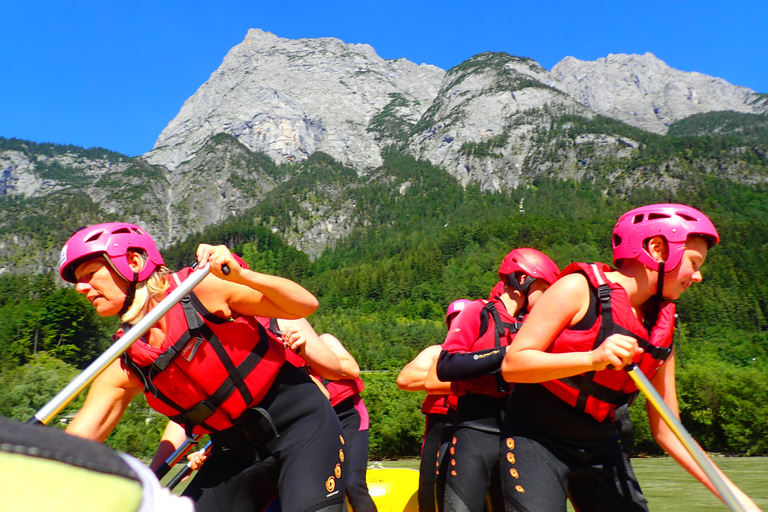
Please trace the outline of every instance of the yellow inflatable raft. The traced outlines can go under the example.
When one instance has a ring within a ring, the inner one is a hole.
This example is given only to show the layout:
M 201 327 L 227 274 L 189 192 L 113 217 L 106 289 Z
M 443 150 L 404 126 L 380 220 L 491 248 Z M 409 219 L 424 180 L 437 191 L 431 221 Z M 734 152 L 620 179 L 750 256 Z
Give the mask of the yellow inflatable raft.
M 419 479 L 419 473 L 416 469 L 393 468 L 368 468 L 366 479 L 371 497 L 375 503 L 379 512 L 418 512 L 418 500 L 417 495 Z

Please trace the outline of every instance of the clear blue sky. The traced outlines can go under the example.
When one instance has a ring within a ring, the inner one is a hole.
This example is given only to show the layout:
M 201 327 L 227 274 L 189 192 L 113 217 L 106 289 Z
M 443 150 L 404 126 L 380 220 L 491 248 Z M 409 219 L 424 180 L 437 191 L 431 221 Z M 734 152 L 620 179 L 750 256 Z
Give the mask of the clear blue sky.
M 653 53 L 675 69 L 701 72 L 768 94 L 768 4 L 767 0 L 691 1 L 684 0 L 606 1 L 514 0 L 482 1 L 392 0 L 385 2 L 326 0 L 263 1 L 259 0 L 195 1 L 134 0 L 125 2 L 42 0 L 34 2 L 0 0 L 0 136 L 108 149 L 135 156 L 150 150 L 163 128 L 177 114 L 185 100 L 217 69 L 228 50 L 243 40 L 249 28 L 260 28 L 286 39 L 336 37 L 347 43 L 369 43 L 383 59 L 403 58 L 448 69 L 483 51 L 499 51 L 532 58 L 548 69 L 568 55 L 591 61 L 611 53 Z

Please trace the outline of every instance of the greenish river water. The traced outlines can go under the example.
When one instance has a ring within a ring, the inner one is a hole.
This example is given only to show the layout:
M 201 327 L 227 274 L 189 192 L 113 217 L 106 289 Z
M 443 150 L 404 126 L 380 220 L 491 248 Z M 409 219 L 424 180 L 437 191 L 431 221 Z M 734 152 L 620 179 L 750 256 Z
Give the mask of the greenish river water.
M 670 458 L 644 458 L 631 460 L 641 487 L 649 502 L 650 510 L 654 512 L 679 511 L 704 512 L 729 510 L 726 506 Z M 768 511 L 768 457 L 714 457 L 713 460 L 718 467 L 765 511 Z

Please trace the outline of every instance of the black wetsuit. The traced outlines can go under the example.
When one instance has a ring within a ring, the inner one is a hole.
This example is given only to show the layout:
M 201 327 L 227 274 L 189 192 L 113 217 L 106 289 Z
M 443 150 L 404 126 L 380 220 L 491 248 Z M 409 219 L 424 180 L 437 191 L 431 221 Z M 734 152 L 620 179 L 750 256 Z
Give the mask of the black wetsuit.
M 565 512 L 567 498 L 579 511 L 647 511 L 648 507 L 627 456 L 622 450 L 615 422 L 609 419 L 599 422 L 591 416 L 572 407 L 539 384 L 516 384 L 510 397 L 508 411 L 502 431 L 500 460 L 504 494 L 508 509 L 523 512 Z
M 510 396 L 507 413 L 502 430 L 500 453 L 502 484 L 507 510 L 523 512 L 565 512 L 567 498 L 578 511 L 610 512 L 615 511 L 647 511 L 648 507 L 628 458 L 620 442 L 619 423 L 608 418 L 601 422 L 585 412 L 577 409 L 556 396 L 540 384 L 516 384 Z M 596 291 L 590 287 L 590 304 L 586 315 L 572 330 L 588 330 L 596 321 L 600 313 L 600 303 Z
M 439 510 L 449 512 L 483 512 L 487 507 L 495 511 L 504 510 L 499 471 L 498 451 L 500 431 L 505 411 L 509 387 L 498 374 L 506 349 L 520 325 L 518 320 L 512 318 L 500 300 L 471 302 L 453 322 L 437 364 L 437 376 L 442 381 L 454 383 L 460 392 L 455 427 L 440 466 L 438 493 L 445 478 L 445 484 L 442 496 L 438 496 Z
M 369 444 L 369 429 L 359 430 L 361 423 L 361 417 L 354 405 L 355 397 L 352 395 L 333 407 L 336 412 L 341 423 L 346 441 L 347 467 L 345 481 L 347 498 L 354 512 L 376 512 L 377 508 L 369 493 L 366 480 Z
M 285 511 L 326 512 L 342 512 L 345 508 L 344 463 L 346 452 L 340 423 L 330 404 L 307 375 L 286 362 L 265 398 L 254 408 L 248 411 L 239 425 L 222 432 L 211 434 L 213 445 L 211 454 L 183 494 L 195 499 L 197 511 L 236 512 L 260 512 L 278 495 Z

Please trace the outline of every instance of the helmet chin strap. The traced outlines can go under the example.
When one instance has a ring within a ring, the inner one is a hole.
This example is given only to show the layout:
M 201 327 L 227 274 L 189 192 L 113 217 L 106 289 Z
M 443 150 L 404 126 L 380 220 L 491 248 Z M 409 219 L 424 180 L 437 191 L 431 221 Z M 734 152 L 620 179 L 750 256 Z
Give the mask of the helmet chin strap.
M 139 281 L 139 272 L 134 272 L 134 276 L 133 281 L 129 283 L 129 286 L 126 292 L 126 297 L 123 304 L 122 309 L 118 312 L 118 316 L 121 317 L 128 311 L 134 302 L 135 296 L 136 287 Z
M 530 286 L 537 278 L 530 276 L 526 275 L 526 277 L 522 283 L 519 283 L 515 273 L 509 274 L 507 278 L 508 284 L 514 288 L 521 293 L 526 294 Z
M 658 271 L 657 285 L 656 296 L 660 302 L 663 298 L 663 292 L 665 269 L 665 264 L 664 260 L 659 262 Z
M 515 273 L 514 273 L 507 276 L 507 283 L 523 295 L 524 299 L 522 306 L 520 307 L 519 314 L 523 315 L 527 312 L 528 304 L 528 291 L 531 285 L 537 278 L 527 275 L 526 276 L 522 283 L 519 282 Z

